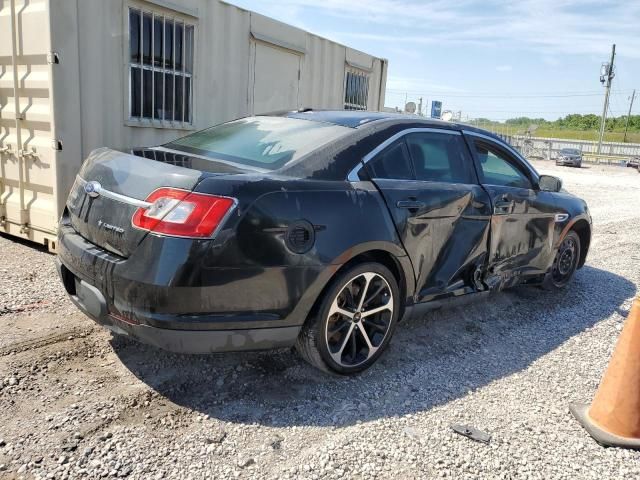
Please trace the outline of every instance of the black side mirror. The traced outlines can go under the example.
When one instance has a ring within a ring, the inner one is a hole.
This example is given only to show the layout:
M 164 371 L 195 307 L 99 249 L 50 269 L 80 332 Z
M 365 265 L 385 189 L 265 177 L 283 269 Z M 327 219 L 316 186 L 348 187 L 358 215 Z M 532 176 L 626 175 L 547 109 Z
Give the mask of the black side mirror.
M 555 192 L 559 192 L 562 188 L 562 180 L 556 177 L 548 175 L 540 175 L 538 185 L 541 191 Z

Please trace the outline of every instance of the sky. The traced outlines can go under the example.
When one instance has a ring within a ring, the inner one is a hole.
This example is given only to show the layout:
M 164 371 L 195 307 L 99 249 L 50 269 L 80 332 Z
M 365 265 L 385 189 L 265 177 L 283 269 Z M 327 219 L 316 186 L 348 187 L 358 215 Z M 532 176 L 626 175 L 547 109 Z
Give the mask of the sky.
M 632 90 L 637 87 L 640 96 L 640 0 L 282 0 L 229 0 L 233 4 L 252 10 L 390 61 L 385 104 L 389 107 L 403 107 L 406 100 L 417 102 L 421 96 L 425 104 L 434 100 L 443 101 L 443 110 L 462 111 L 462 119 L 483 117 L 498 120 L 523 116 L 553 120 L 571 113 L 602 113 L 604 92 L 599 80 L 601 63 L 609 61 L 612 43 L 616 44 L 616 76 L 613 81 L 609 115 L 617 116 L 626 115 Z M 636 98 L 635 114 L 640 114 L 640 98 Z

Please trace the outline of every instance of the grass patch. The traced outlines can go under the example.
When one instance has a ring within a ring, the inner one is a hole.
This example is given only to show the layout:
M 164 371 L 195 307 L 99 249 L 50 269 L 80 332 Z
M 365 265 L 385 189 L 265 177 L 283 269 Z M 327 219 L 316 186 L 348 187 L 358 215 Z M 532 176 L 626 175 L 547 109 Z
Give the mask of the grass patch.
M 571 140 L 598 141 L 598 132 L 589 130 L 582 130 L 562 128 L 549 128 L 541 127 L 535 130 L 533 136 Z M 525 130 L 511 126 L 507 128 L 504 124 L 496 123 L 482 123 L 476 126 L 496 133 L 512 135 L 523 134 Z M 624 130 L 605 131 L 604 142 L 617 142 L 622 143 L 624 136 Z M 640 132 L 636 131 L 628 131 L 626 139 L 626 143 L 640 143 Z

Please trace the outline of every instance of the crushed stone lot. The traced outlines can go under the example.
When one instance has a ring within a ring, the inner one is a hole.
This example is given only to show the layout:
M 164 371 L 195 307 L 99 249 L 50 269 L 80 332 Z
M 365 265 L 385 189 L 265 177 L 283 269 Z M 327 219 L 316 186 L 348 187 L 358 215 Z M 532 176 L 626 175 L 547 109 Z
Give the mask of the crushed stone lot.
M 534 164 L 542 172 L 562 176 L 566 189 L 588 200 L 594 221 L 594 234 L 588 261 L 567 291 L 552 294 L 533 287 L 519 287 L 466 306 L 436 312 L 400 325 L 387 353 L 374 367 L 354 378 L 341 378 L 321 374 L 290 351 L 204 356 L 172 355 L 110 334 L 79 313 L 67 299 L 55 271 L 53 256 L 27 243 L 0 237 L 0 478 L 101 478 L 170 479 L 190 478 L 411 479 L 438 478 L 625 479 L 640 478 L 640 452 L 602 448 L 593 441 L 568 411 L 570 401 L 591 401 L 640 283 L 640 175 L 630 168 L 589 165 L 577 170 L 541 161 Z M 449 428 L 452 423 L 471 425 L 492 435 L 488 446 L 458 435 Z

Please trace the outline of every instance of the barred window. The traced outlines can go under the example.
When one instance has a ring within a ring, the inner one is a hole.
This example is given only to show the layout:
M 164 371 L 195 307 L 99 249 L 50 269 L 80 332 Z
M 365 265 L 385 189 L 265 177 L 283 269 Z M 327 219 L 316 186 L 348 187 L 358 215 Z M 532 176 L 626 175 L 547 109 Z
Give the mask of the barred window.
M 345 101 L 344 106 L 345 110 L 367 110 L 367 102 L 369 87 L 369 77 L 365 72 L 347 71 L 345 79 Z
M 167 16 L 134 8 L 129 8 L 129 88 L 130 92 L 129 115 L 134 120 L 152 120 L 171 125 L 192 123 L 192 103 L 194 40 L 194 26 Z

